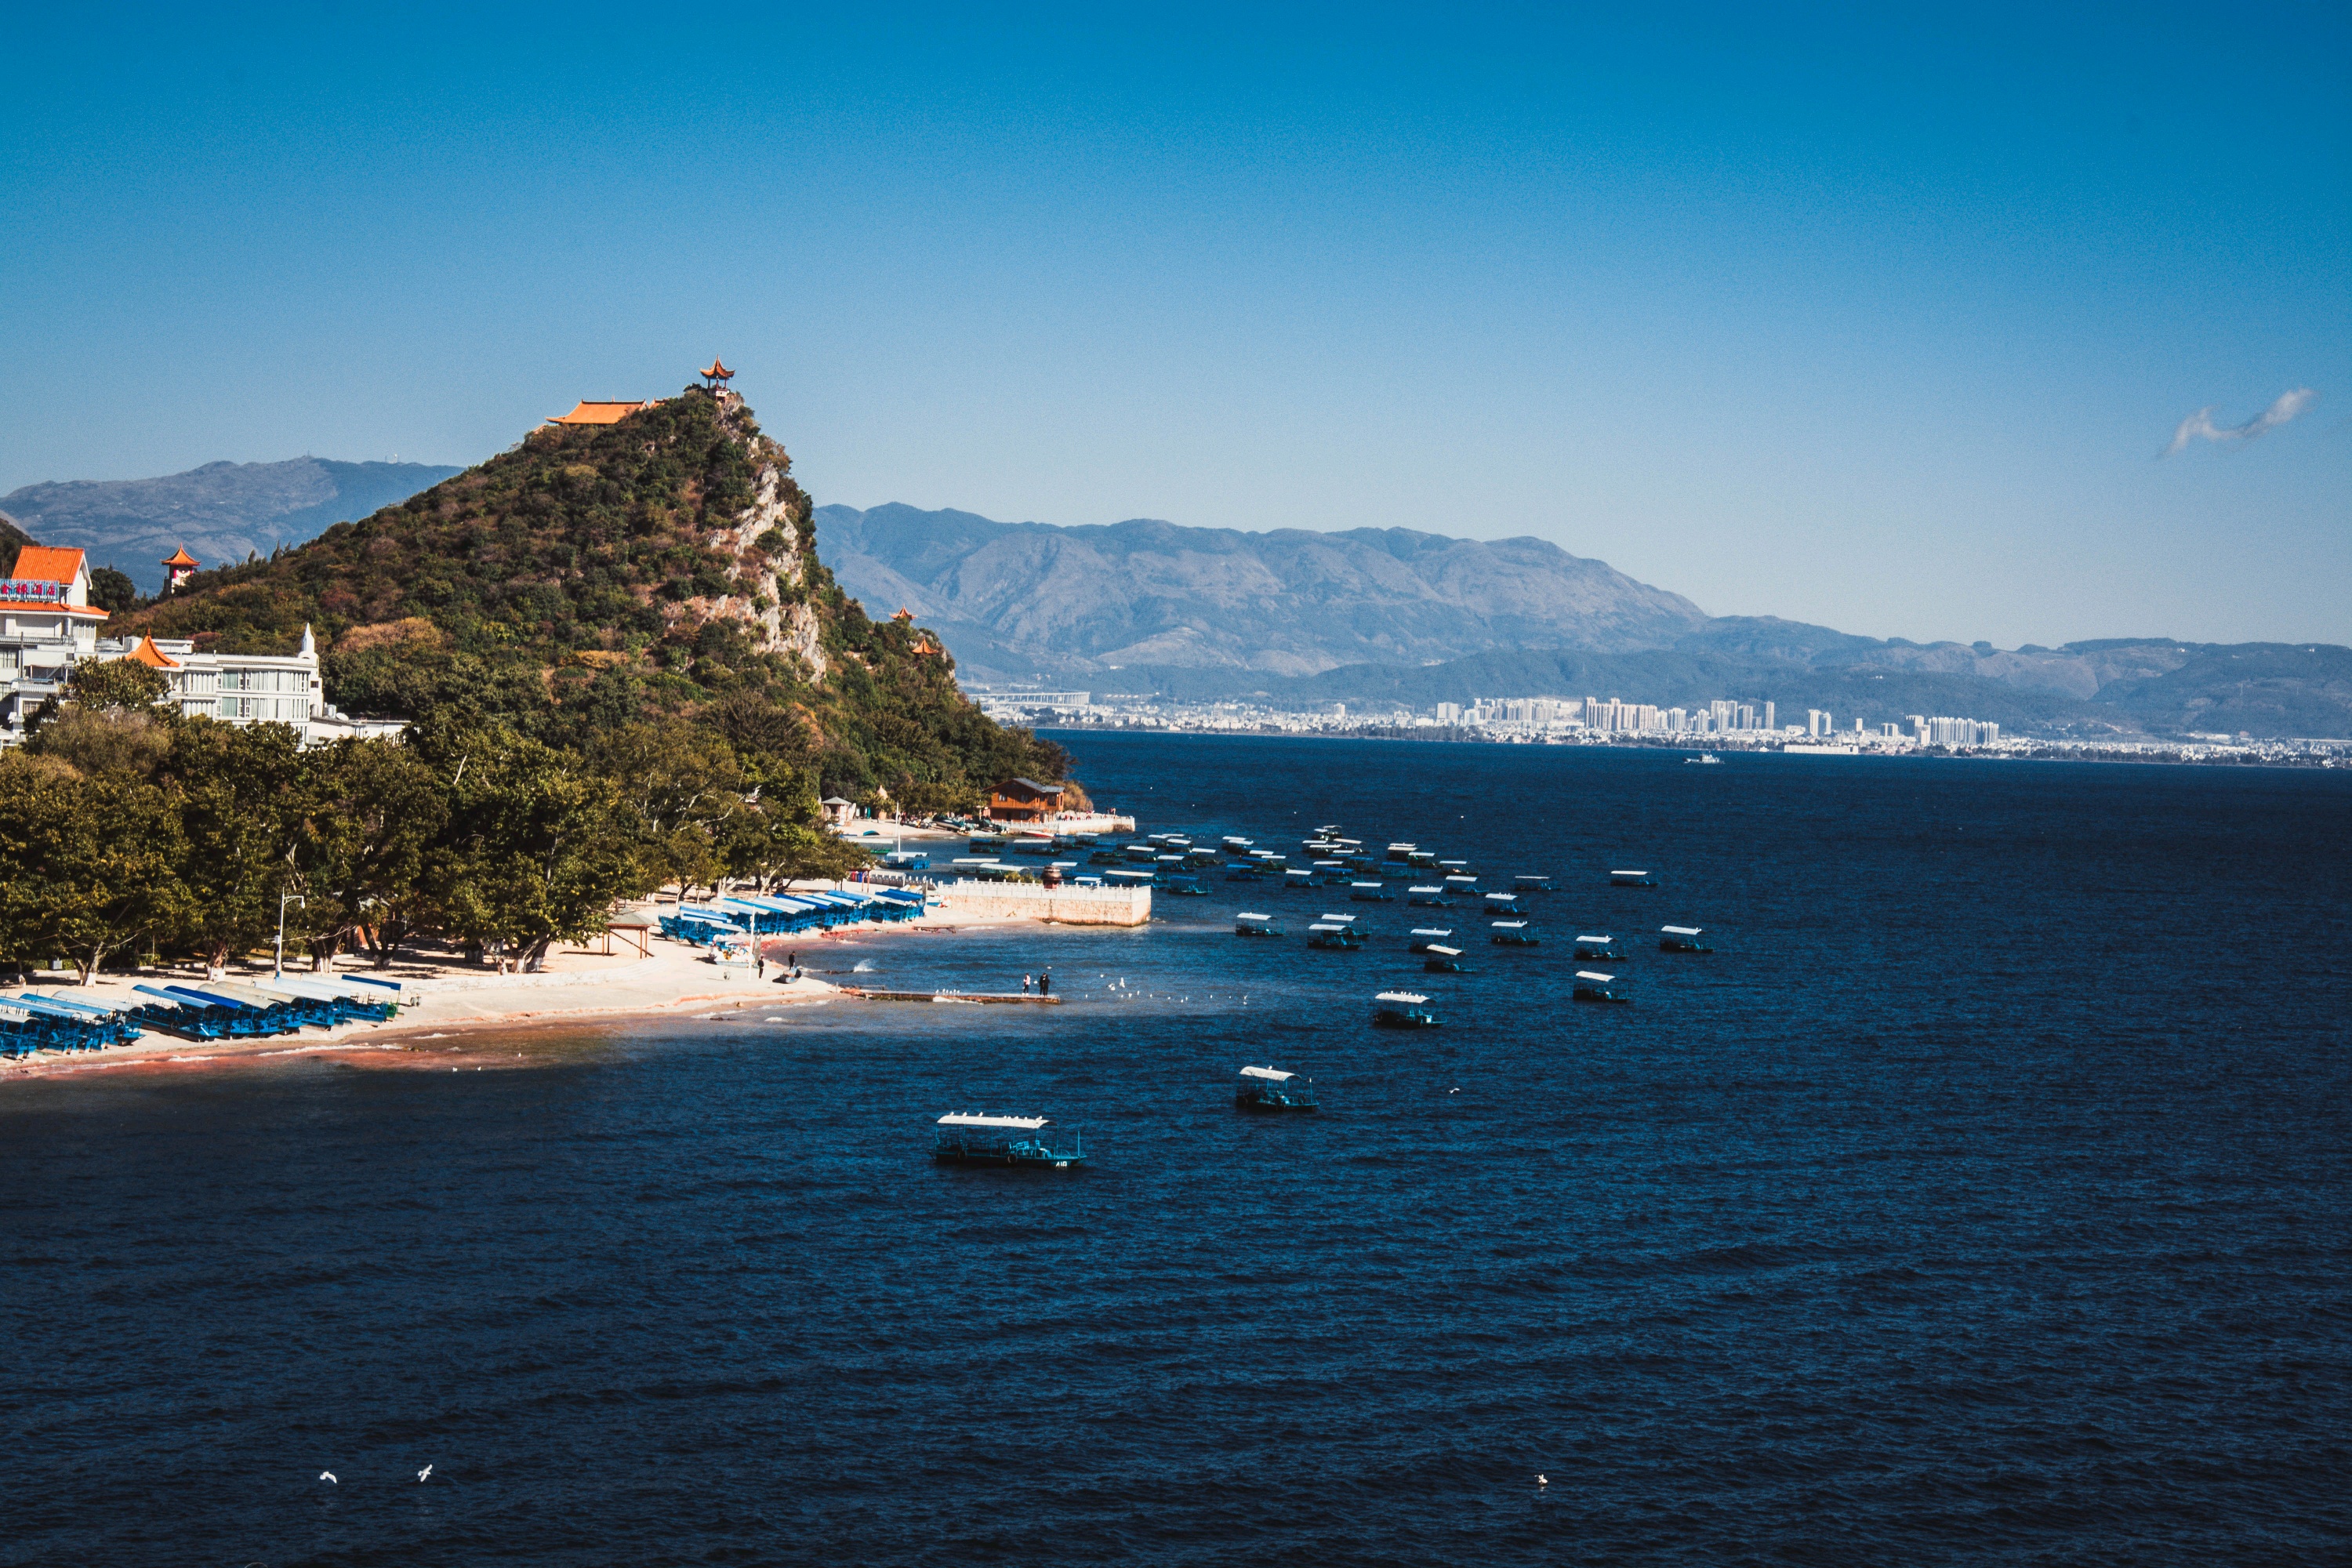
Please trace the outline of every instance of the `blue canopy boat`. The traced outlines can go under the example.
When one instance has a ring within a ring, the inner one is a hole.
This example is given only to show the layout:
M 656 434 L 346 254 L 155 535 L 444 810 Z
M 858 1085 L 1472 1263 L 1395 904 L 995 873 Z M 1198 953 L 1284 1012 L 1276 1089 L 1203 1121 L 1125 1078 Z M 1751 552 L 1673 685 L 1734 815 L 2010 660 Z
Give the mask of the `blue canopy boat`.
M 1525 920 L 1510 920 L 1491 921 L 1490 941 L 1496 945 L 1533 947 L 1540 945 L 1540 939 Z
M 1613 983 L 1613 975 L 1591 971 L 1577 971 L 1572 994 L 1572 1000 L 1579 1002 L 1625 1004 L 1632 1002 L 1631 996 L 1619 994 L 1611 988 Z
M 1461 963 L 1461 950 L 1448 946 L 1432 943 L 1423 949 L 1426 955 L 1423 966 L 1425 973 L 1467 973 L 1467 967 Z
M 1668 925 L 1661 927 L 1661 940 L 1659 945 L 1662 951 L 1692 953 L 1706 953 L 1714 952 L 1713 948 L 1698 942 L 1703 929 Z
M 1319 1108 L 1312 1083 L 1295 1073 L 1267 1067 L 1244 1066 L 1235 1091 L 1236 1109 L 1266 1112 L 1317 1112 Z
M 1611 885 L 1615 887 L 1633 888 L 1655 888 L 1657 883 L 1648 871 L 1638 869 L 1612 869 L 1610 874 Z
M 1244 937 L 1279 937 L 1281 932 L 1271 913 L 1243 911 L 1236 915 L 1235 935 Z
M 1613 936 L 1580 934 L 1575 938 L 1574 958 L 1579 961 L 1596 961 L 1622 962 L 1625 955 L 1615 948 Z
M 1375 998 L 1376 1009 L 1373 1020 L 1378 1026 L 1400 1028 L 1438 1027 L 1440 1020 L 1428 1006 L 1429 997 L 1421 994 L 1401 991 L 1388 991 L 1377 994 Z
M 1196 877 L 1189 873 L 1175 873 L 1160 875 L 1157 884 L 1162 891 L 1172 895 L 1192 896 L 1206 896 L 1206 889 L 1201 886 Z
M 935 1128 L 933 1154 L 935 1161 L 1064 1170 L 1085 1163 L 1081 1135 L 1074 1134 L 1075 1142 L 1068 1149 L 1053 1149 L 1040 1134 L 1050 1123 L 1049 1118 L 950 1113 L 940 1118 Z
M 1445 895 L 1447 889 L 1439 886 L 1423 885 L 1409 887 L 1408 891 L 1408 904 L 1414 907 L 1445 908 L 1449 907 Z
M 1448 939 L 1454 934 L 1451 928 L 1416 928 L 1410 932 L 1409 951 L 1414 952 L 1426 952 L 1435 944 Z

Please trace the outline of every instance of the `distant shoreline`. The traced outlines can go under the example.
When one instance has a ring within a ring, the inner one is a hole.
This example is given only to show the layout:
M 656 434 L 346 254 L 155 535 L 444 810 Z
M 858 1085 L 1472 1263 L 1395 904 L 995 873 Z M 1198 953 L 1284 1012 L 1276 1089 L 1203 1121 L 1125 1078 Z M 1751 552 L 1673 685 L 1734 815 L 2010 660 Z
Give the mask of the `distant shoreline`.
M 1147 735 L 1197 739 L 1285 739 L 1319 741 L 1352 740 L 1698 753 L 1714 752 L 1727 758 L 1789 755 L 1780 745 L 1743 745 L 1726 736 L 1683 742 L 1637 739 L 1592 741 L 1483 734 L 1466 730 L 1430 731 L 1376 725 L 1292 730 L 1274 728 L 1205 729 L 1117 724 L 1035 726 L 1034 732 L 1045 736 Z M 2158 740 L 2144 743 L 2158 751 L 2130 750 L 2113 746 L 2063 747 L 2048 742 L 2032 742 L 2022 751 L 1933 748 L 1895 751 L 1869 748 L 1824 759 L 1993 762 L 2112 763 L 2131 764 L 2352 770 L 2352 740 L 2298 738 L 2294 744 L 2337 748 L 2334 752 L 2240 753 L 2200 755 Z

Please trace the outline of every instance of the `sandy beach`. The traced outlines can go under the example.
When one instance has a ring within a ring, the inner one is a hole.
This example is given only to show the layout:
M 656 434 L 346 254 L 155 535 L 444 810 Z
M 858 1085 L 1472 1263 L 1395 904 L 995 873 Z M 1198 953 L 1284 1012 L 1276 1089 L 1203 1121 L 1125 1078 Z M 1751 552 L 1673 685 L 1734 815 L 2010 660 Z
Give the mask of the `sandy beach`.
M 895 932 L 938 935 L 976 924 L 1002 923 L 935 912 L 919 921 L 870 922 L 769 941 L 765 978 L 740 965 L 716 965 L 703 950 L 653 935 L 643 957 L 625 941 L 555 949 L 539 973 L 499 974 L 491 965 L 427 945 L 379 970 L 362 955 L 344 955 L 331 972 L 398 982 L 403 1005 L 397 1018 L 253 1039 L 194 1041 L 152 1030 L 133 1044 L 91 1051 L 45 1051 L 0 1062 L 0 1082 L 92 1073 L 188 1071 L 302 1056 L 338 1055 L 358 1065 L 403 1067 L 491 1047 L 490 1034 L 562 1024 L 824 1005 L 843 996 L 838 987 L 811 976 L 782 979 L 785 956 L 798 952 L 805 962 L 828 941 Z M 87 989 L 47 974 L 17 990 L 53 990 L 77 999 L 143 1000 L 135 984 L 203 984 L 203 968 L 184 964 L 137 973 L 102 974 Z M 267 988 L 272 976 L 268 964 L 231 964 L 228 980 Z M 641 903 L 625 910 L 618 919 L 652 921 L 656 905 Z M 307 963 L 287 973 L 310 976 Z M 511 1064 L 510 1049 L 495 1054 Z

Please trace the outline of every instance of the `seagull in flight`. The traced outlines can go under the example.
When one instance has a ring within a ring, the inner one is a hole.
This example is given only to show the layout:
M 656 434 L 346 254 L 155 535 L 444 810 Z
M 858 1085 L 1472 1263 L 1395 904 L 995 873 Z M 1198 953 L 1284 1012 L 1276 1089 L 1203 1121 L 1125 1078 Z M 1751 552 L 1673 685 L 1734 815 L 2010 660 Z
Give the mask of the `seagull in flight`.
M 331 1471 L 321 1470 L 320 1479 L 331 1484 L 339 1484 L 337 1479 Z
M 429 1477 L 434 1468 L 430 1463 L 417 1473 L 417 1479 L 420 1484 L 424 1483 Z
M 1536 1479 L 1538 1486 L 1548 1486 L 1548 1477 L 1539 1472 Z

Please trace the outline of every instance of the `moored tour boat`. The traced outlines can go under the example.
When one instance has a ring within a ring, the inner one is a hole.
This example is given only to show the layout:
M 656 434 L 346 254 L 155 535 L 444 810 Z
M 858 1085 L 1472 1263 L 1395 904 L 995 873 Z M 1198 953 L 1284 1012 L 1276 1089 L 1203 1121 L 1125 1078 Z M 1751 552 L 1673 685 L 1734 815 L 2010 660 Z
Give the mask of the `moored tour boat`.
M 1623 954 L 1614 947 L 1614 936 L 1605 935 L 1580 934 L 1576 937 L 1573 956 L 1577 961 L 1597 961 L 1623 962 Z
M 1364 940 L 1360 933 L 1345 924 L 1318 921 L 1309 925 L 1308 946 L 1315 948 L 1342 951 L 1355 951 L 1363 948 Z
M 1706 953 L 1714 952 L 1712 947 L 1698 942 L 1703 929 L 1668 925 L 1661 927 L 1661 940 L 1659 945 L 1662 951 L 1692 953 Z
M 1534 947 L 1540 945 L 1540 940 L 1525 919 L 1491 921 L 1490 942 L 1496 945 Z
M 932 1153 L 939 1162 L 1064 1169 L 1085 1163 L 1082 1135 L 1073 1134 L 1075 1142 L 1066 1149 L 1055 1149 L 1040 1135 L 1050 1123 L 1049 1118 L 950 1113 L 938 1119 Z
M 1612 974 L 1590 971 L 1577 971 L 1572 993 L 1572 1000 L 1580 1002 L 1626 1004 L 1633 999 L 1612 989 L 1614 978 Z
M 1431 943 L 1423 950 L 1426 955 L 1423 966 L 1425 972 L 1432 973 L 1467 973 L 1466 966 L 1460 962 L 1462 956 L 1461 950 L 1445 945 Z
M 1376 1009 L 1373 1021 L 1380 1026 L 1407 1028 L 1433 1027 L 1439 1025 L 1440 1019 L 1428 1006 L 1429 997 L 1421 994 L 1401 991 L 1379 993 L 1375 998 Z
M 1240 1110 L 1268 1112 L 1313 1112 L 1320 1110 L 1312 1083 L 1295 1073 L 1267 1067 L 1244 1066 L 1235 1091 L 1235 1105 Z
M 1611 885 L 1616 887 L 1637 888 L 1654 888 L 1658 884 L 1646 869 L 1612 869 L 1610 874 Z
M 1270 913 L 1243 911 L 1236 914 L 1235 935 L 1244 937 L 1278 937 L 1282 932 Z
M 1433 945 L 1444 942 L 1452 937 L 1454 933 L 1451 928 L 1415 928 L 1410 933 L 1409 951 L 1414 952 L 1426 952 Z

